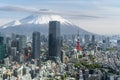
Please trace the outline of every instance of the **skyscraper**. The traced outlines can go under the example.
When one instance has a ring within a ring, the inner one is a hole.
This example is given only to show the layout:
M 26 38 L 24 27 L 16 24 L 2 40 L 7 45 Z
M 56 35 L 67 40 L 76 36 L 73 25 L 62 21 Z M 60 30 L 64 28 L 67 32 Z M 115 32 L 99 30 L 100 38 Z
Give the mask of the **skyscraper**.
M 4 42 L 4 38 L 0 36 L 0 44 L 3 44 Z
M 95 43 L 95 35 L 92 35 L 92 37 L 91 42 L 94 43 Z
M 84 37 L 84 43 L 86 44 L 90 42 L 90 35 L 86 34 Z
M 25 35 L 19 35 L 19 51 L 23 51 L 21 50 L 24 49 L 26 47 L 26 43 L 27 39 Z
M 95 35 L 92 35 L 91 41 L 92 43 L 92 49 L 96 48 L 95 47 Z
M 5 56 L 6 50 L 4 43 L 4 38 L 0 36 L 0 60 L 3 60 Z
M 61 51 L 60 47 L 61 49 L 60 38 L 61 38 L 60 35 L 60 22 L 56 21 L 50 21 L 49 24 L 49 56 L 48 54 L 49 58 L 50 59 L 55 60 L 59 58 L 60 60 L 60 58 L 61 53 L 60 55 Z
M 109 47 L 110 47 L 110 38 L 108 36 L 106 39 L 106 46 Z
M 19 41 L 17 40 L 13 40 L 11 43 L 11 47 L 16 47 L 17 51 L 19 51 Z
M 33 32 L 32 37 L 32 58 L 35 59 L 39 59 L 40 57 L 40 33 L 38 32 Z

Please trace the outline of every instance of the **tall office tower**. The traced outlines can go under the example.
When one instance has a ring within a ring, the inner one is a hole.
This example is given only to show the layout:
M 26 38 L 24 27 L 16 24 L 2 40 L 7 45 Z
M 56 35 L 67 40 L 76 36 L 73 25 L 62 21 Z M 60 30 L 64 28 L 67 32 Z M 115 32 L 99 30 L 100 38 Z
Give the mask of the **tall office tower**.
M 39 59 L 40 57 L 40 33 L 38 32 L 33 32 L 32 37 L 32 58 L 35 59 Z
M 60 34 L 60 22 L 56 21 L 50 21 L 49 24 L 49 54 L 48 55 L 49 59 L 54 60 L 60 60 L 60 56 L 61 54 L 60 55 L 61 51 L 61 44 L 60 41 L 61 41 L 60 37 L 61 39 Z
M 6 54 L 9 55 L 11 54 L 11 38 L 10 37 L 6 37 Z
M 92 49 L 96 48 L 95 47 L 95 35 L 92 35 L 91 41 L 92 43 Z
M 11 47 L 11 38 L 10 37 L 6 37 L 6 45 L 7 47 Z
M 17 48 L 15 47 L 11 47 L 11 50 L 12 60 L 16 60 L 17 52 Z
M 4 37 L 0 36 L 0 44 L 4 44 Z
M 86 44 L 90 42 L 90 35 L 86 34 L 84 37 L 84 43 Z
M 19 51 L 21 51 L 26 47 L 26 43 L 27 39 L 25 35 L 19 35 Z
M 61 61 L 62 63 L 66 61 L 64 59 L 65 57 L 65 51 L 63 50 L 61 50 Z
M 17 40 L 13 40 L 11 43 L 11 47 L 16 47 L 17 51 L 19 51 L 19 41 Z
M 75 46 L 76 44 L 75 35 L 72 35 L 72 46 Z
M 106 51 L 107 47 L 106 44 L 106 40 L 101 41 L 103 42 L 101 46 L 102 50 L 105 51 Z
M 106 39 L 106 46 L 109 47 L 110 47 L 110 38 L 108 36 Z
M 95 43 L 95 35 L 92 35 L 92 37 L 91 42 L 94 43 Z
M 0 60 L 3 60 L 5 56 L 6 53 L 6 49 L 4 43 L 4 37 L 1 37 L 0 35 Z

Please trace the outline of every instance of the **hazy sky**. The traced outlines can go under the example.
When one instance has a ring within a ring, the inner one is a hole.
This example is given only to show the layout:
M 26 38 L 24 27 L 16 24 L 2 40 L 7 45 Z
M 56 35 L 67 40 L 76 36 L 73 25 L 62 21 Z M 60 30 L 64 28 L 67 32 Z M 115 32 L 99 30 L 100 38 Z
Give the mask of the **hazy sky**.
M 100 34 L 120 34 L 120 0 L 0 0 L 0 26 L 10 21 L 14 20 L 21 19 L 32 14 L 56 14 L 60 15 L 65 18 L 82 28 L 91 32 L 97 33 Z

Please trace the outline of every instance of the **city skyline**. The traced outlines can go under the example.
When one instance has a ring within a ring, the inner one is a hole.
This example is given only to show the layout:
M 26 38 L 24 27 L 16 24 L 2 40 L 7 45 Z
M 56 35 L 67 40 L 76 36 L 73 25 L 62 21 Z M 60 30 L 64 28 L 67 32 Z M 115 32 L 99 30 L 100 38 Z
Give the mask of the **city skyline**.
M 11 34 L 11 36 L 4 36 L 0 35 L 0 52 L 1 56 L 0 57 L 0 76 L 0 80 L 55 80 L 53 79 L 62 80 L 94 80 L 92 79 L 99 80 L 108 80 L 106 79 L 113 80 L 119 80 L 120 78 L 120 64 L 119 66 L 120 60 L 120 37 L 115 37 L 118 39 L 114 39 L 115 36 L 112 37 L 105 36 L 91 35 L 90 34 L 84 35 L 79 35 L 79 31 L 78 30 L 78 34 L 66 35 L 60 35 L 61 31 L 61 23 L 58 21 L 50 21 L 49 24 L 49 29 L 48 31 L 49 35 L 44 35 L 39 32 L 35 31 L 31 34 L 31 38 L 30 40 L 29 36 L 16 34 Z
M 60 0 L 61 1 L 55 0 L 39 0 L 41 1 L 36 0 L 32 0 L 28 1 L 29 0 L 24 1 L 24 3 L 23 4 L 23 0 L 9 0 L 11 1 L 0 0 L 0 13 L 1 11 L 0 20 L 0 26 L 13 20 L 16 20 L 21 19 L 29 15 L 34 14 L 42 14 L 40 15 L 47 14 L 56 14 L 64 17 L 70 21 L 71 22 L 88 31 L 93 32 L 99 34 L 120 34 L 119 29 L 119 19 L 120 17 L 119 12 L 120 14 L 119 5 L 120 1 L 118 0 L 115 1 L 111 0 L 99 0 L 101 1 L 95 0 Z

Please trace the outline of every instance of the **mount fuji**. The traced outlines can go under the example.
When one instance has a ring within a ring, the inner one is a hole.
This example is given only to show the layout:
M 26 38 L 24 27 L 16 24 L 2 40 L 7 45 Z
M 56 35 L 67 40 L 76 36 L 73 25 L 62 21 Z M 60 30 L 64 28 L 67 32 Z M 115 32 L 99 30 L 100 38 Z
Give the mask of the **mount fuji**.
M 31 15 L 27 17 L 20 20 L 16 20 L 8 23 L 0 27 L 1 28 L 0 31 L 3 33 L 8 34 L 15 33 L 20 34 L 31 35 L 33 31 L 38 31 L 42 34 L 48 34 L 49 25 L 49 21 L 59 21 L 61 24 L 61 34 L 77 34 L 77 30 L 81 31 L 80 32 L 80 34 L 92 34 L 90 33 L 89 32 L 84 30 L 77 26 L 73 24 L 67 20 L 58 15 Z

